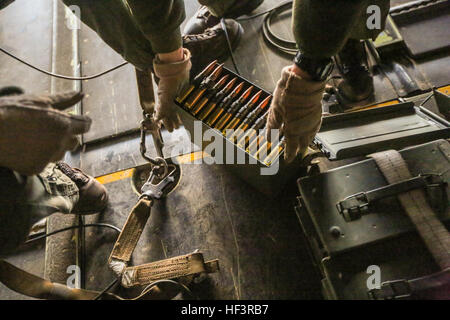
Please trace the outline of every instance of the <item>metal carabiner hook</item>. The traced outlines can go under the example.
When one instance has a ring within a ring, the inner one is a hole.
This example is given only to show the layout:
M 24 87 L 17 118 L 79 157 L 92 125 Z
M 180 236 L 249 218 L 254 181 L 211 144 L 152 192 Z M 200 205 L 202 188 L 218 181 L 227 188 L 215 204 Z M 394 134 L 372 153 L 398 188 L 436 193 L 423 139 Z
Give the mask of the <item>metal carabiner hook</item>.
M 144 112 L 144 118 L 140 124 L 140 133 L 141 131 L 140 140 L 140 152 L 143 158 L 149 162 L 154 168 L 153 169 L 158 178 L 164 178 L 168 173 L 168 164 L 164 158 L 162 149 L 164 145 L 159 127 L 154 123 L 152 117 Z M 151 133 L 153 138 L 154 144 L 158 157 L 154 158 L 147 157 L 146 136 L 147 131 Z M 164 170 L 161 172 L 161 168 Z

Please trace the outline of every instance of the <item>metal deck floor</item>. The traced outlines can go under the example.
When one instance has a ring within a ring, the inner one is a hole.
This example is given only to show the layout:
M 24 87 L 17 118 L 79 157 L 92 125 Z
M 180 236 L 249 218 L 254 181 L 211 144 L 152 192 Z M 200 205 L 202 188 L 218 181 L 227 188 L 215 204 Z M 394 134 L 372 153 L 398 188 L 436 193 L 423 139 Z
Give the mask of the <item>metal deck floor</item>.
M 282 199 L 269 200 L 229 173 L 224 166 L 182 165 L 183 175 L 181 183 L 165 202 L 155 207 L 150 225 L 144 233 L 133 263 L 137 264 L 201 249 L 207 258 L 220 258 L 222 268 L 220 273 L 209 275 L 208 280 L 194 288 L 194 292 L 202 298 L 293 299 L 320 298 L 319 281 L 313 270 L 293 208 L 297 191 L 294 180 L 287 186 Z M 107 136 L 136 129 L 141 116 L 132 68 L 128 66 L 103 78 L 82 83 L 87 96 L 83 104 L 83 111 L 94 119 L 92 131 L 84 137 L 87 142 Z M 52 0 L 24 0 L 16 2 L 0 13 L 0 43 L 8 49 L 47 70 L 51 69 L 52 27 Z M 265 44 L 259 31 L 262 18 L 243 23 L 246 32 L 236 55 L 242 75 L 269 90 L 273 90 L 282 67 L 288 64 L 290 59 L 275 52 Z M 94 176 L 100 176 L 140 165 L 146 162 L 139 155 L 139 138 L 135 133 L 108 141 L 89 145 L 80 153 L 67 157 L 68 161 Z M 116 237 L 111 231 L 88 229 L 86 233 L 85 275 L 87 289 L 101 289 L 113 278 L 106 266 L 106 261 Z M 123 61 L 91 31 L 83 28 L 80 35 L 80 50 L 83 74 L 93 74 Z M 50 79 L 0 54 L 0 85 L 18 85 L 33 93 L 50 92 Z M 135 204 L 137 197 L 132 191 L 129 178 L 125 178 L 106 184 L 110 194 L 110 205 L 105 213 L 87 219 L 114 223 L 118 226 L 122 225 L 130 208 Z M 38 275 L 43 275 L 44 257 L 43 241 L 36 248 L 22 251 L 8 260 Z M 421 61 L 419 65 L 432 83 L 440 86 L 448 84 L 448 67 L 450 59 L 448 54 L 435 59 Z M 163 131 L 167 155 L 176 144 L 183 146 L 181 154 L 191 149 L 191 144 L 183 127 L 172 134 Z M 385 101 L 396 97 L 394 90 L 381 79 L 376 79 L 376 87 Z M 23 298 L 6 289 L 0 283 L 0 299 Z M 288 20 L 274 25 L 275 31 L 289 35 Z M 186 4 L 188 16 L 199 6 L 195 0 L 188 0 Z M 266 0 L 259 11 L 280 3 L 275 0 Z M 154 152 L 149 138 L 149 152 Z
M 220 269 L 218 273 L 208 275 L 204 281 L 193 286 L 193 293 L 203 299 L 320 299 L 319 279 L 315 273 L 306 250 L 300 226 L 296 218 L 294 210 L 295 193 L 287 193 L 281 199 L 271 200 L 245 184 L 236 177 L 229 174 L 224 166 L 200 164 L 183 164 L 181 168 L 182 176 L 178 187 L 164 200 L 156 203 L 133 256 L 133 265 L 145 263 L 192 252 L 197 249 L 204 253 L 205 259 L 220 259 Z M 86 288 L 91 289 L 98 289 L 106 286 L 113 278 L 113 274 L 105 264 L 112 248 L 116 236 L 112 230 L 86 230 Z M 131 180 L 125 172 L 121 177 L 106 179 L 105 184 L 110 194 L 110 204 L 103 214 L 90 218 L 88 222 L 107 222 L 121 227 L 138 198 L 131 188 Z M 295 190 L 295 178 L 291 189 Z

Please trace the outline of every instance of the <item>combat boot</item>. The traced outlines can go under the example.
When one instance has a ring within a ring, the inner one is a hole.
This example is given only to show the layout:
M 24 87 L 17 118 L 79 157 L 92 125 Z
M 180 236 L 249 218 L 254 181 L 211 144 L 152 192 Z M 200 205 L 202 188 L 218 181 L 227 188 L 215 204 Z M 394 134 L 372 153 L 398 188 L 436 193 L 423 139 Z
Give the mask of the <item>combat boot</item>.
M 194 35 L 183 35 L 183 46 L 191 52 L 191 59 L 192 65 L 191 74 L 191 78 L 194 77 L 210 63 L 215 60 L 222 62 L 228 58 L 230 54 L 226 36 L 221 24 L 220 23 L 215 26 L 204 31 L 203 33 Z M 226 27 L 228 36 L 232 50 L 234 50 L 238 45 L 243 33 L 243 29 L 241 25 L 234 20 L 229 19 L 225 19 L 224 23 Z
M 56 165 L 59 170 L 76 184 L 79 190 L 79 199 L 72 209 L 71 213 L 78 214 L 91 214 L 100 212 L 106 207 L 108 199 L 106 188 L 94 178 L 84 173 L 79 169 L 73 168 L 64 162 L 60 161 Z
M 207 6 L 201 6 L 197 12 L 188 20 L 184 28 L 183 33 L 186 34 L 199 34 L 203 33 L 206 29 L 211 28 L 219 23 L 221 17 L 215 16 Z M 238 4 L 234 5 L 228 12 L 226 12 L 223 18 L 235 19 L 240 16 L 249 14 L 262 4 L 264 0 L 252 0 L 248 1 L 238 1 Z
M 367 58 L 364 43 L 358 40 L 354 40 L 350 39 L 339 54 L 336 57 L 336 62 L 343 79 L 337 85 L 336 91 L 341 97 L 350 102 L 356 102 L 364 100 L 371 96 L 374 90 L 372 77 L 367 66 Z

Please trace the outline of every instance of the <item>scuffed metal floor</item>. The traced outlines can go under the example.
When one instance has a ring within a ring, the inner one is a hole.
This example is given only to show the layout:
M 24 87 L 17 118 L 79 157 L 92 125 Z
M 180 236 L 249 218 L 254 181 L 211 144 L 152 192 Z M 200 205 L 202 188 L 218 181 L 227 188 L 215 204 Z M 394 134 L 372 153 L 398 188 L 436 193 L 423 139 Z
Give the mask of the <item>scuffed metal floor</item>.
M 181 183 L 165 202 L 158 204 L 140 242 L 133 263 L 138 264 L 201 249 L 207 258 L 220 258 L 222 268 L 220 273 L 211 275 L 203 282 L 194 287 L 194 292 L 202 298 L 249 299 L 297 299 L 320 298 L 320 285 L 307 253 L 302 233 L 293 209 L 297 190 L 293 178 L 282 199 L 269 200 L 233 176 L 222 166 L 203 165 L 182 165 L 183 174 Z M 136 129 L 141 118 L 141 111 L 138 104 L 133 68 L 128 66 L 102 78 L 81 83 L 86 95 L 82 110 L 94 120 L 92 131 L 84 137 L 87 142 L 107 136 Z M 52 16 L 53 0 L 24 0 L 16 2 L 0 13 L 0 43 L 8 50 L 47 70 L 52 68 Z M 146 163 L 139 154 L 139 138 L 136 133 L 108 141 L 89 145 L 79 153 L 66 158 L 72 163 L 94 176 L 100 176 Z M 273 90 L 281 68 L 290 62 L 290 58 L 279 55 L 265 45 L 259 30 L 262 19 L 244 23 L 246 34 L 236 54 L 243 76 L 269 90 Z M 101 289 L 111 281 L 113 276 L 105 265 L 116 236 L 113 232 L 106 230 L 86 229 L 85 262 L 83 272 L 87 289 Z M 79 34 L 82 74 L 93 74 L 120 63 L 122 59 L 102 42 L 92 31 L 83 26 Z M 51 82 L 49 78 L 0 54 L 0 86 L 15 84 L 32 93 L 50 93 Z M 128 178 L 106 184 L 110 194 L 110 204 L 105 213 L 88 218 L 87 221 L 109 222 L 121 227 L 129 211 L 137 200 Z M 44 275 L 44 241 L 32 247 L 27 247 L 8 259 L 12 263 L 37 275 Z M 439 85 L 448 84 L 448 75 L 442 65 L 448 66 L 449 55 L 441 55 L 437 59 L 421 61 L 420 67 L 431 82 Z M 172 134 L 163 132 L 166 144 L 165 154 L 170 154 L 175 145 L 183 145 L 181 153 L 194 150 L 183 128 Z M 394 91 L 381 79 L 377 78 L 375 85 L 386 99 L 395 98 Z M 25 299 L 5 288 L 0 284 L 0 299 Z M 188 17 L 198 7 L 198 3 L 192 0 L 186 2 Z M 269 8 L 279 2 L 275 0 L 266 0 L 261 10 Z M 279 23 L 277 31 L 288 33 L 289 27 Z M 149 138 L 149 153 L 155 155 Z M 255 55 L 255 48 L 261 51 Z

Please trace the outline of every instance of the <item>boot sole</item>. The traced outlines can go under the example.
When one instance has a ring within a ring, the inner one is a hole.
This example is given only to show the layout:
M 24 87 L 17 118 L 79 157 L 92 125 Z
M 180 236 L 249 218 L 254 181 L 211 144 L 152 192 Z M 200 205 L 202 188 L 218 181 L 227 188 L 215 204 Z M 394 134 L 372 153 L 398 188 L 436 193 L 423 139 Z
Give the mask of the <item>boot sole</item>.
M 109 197 L 108 194 L 105 194 L 105 198 L 102 200 L 104 203 L 104 205 L 100 208 L 85 210 L 76 210 L 76 209 L 71 212 L 72 214 L 81 215 L 90 215 L 94 214 L 99 213 L 106 209 Z

